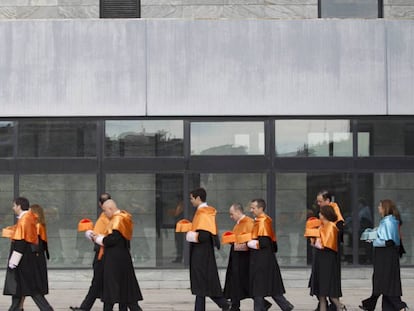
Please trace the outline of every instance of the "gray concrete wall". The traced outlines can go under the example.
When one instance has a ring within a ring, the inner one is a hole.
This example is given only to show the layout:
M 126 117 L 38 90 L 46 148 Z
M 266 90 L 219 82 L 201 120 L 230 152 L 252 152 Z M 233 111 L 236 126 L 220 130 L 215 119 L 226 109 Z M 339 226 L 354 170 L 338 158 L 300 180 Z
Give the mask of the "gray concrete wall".
M 413 114 L 414 56 L 413 21 L 355 20 L 308 20 L 286 21 L 265 20 L 201 21 L 175 20 L 33 20 L 29 21 L 0 21 L 0 42 L 7 43 L 0 45 L 0 116 L 111 116 L 256 115 L 366 115 Z
M 0 19 L 45 19 L 68 18 L 99 18 L 99 0 L 0 0 Z

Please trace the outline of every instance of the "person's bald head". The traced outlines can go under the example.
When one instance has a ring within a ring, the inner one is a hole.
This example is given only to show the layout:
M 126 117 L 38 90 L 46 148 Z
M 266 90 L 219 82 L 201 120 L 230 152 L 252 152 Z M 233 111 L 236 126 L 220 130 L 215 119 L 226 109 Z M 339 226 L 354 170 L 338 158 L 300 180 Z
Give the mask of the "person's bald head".
M 230 206 L 229 210 L 229 214 L 231 219 L 235 222 L 236 222 L 242 218 L 244 214 L 243 207 L 241 203 L 234 203 Z
M 119 210 L 115 201 L 111 199 L 109 199 L 104 202 L 102 206 L 103 211 L 108 218 L 111 218 L 115 212 Z

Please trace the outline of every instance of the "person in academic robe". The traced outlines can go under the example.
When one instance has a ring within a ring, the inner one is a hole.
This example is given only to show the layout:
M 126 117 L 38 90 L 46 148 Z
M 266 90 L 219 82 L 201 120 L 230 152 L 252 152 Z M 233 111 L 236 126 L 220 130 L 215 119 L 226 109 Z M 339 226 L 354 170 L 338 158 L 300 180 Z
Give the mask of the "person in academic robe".
M 92 266 L 93 268 L 93 275 L 90 287 L 84 299 L 79 307 L 70 307 L 71 310 L 76 311 L 90 311 L 92 308 L 97 298 L 100 298 L 102 286 L 103 274 L 103 266 L 101 258 L 99 258 L 99 254 L 100 246 L 92 241 L 92 237 L 95 235 L 104 235 L 106 228 L 109 223 L 109 219 L 103 211 L 102 211 L 95 224 L 93 230 L 87 230 L 84 236 L 94 244 L 94 257 Z M 102 193 L 99 197 L 98 203 L 101 210 L 104 202 L 112 198 L 109 193 Z
M 341 280 L 341 249 L 340 245 L 343 241 L 343 233 L 345 224 L 343 216 L 341 210 L 339 206 L 336 202 L 333 202 L 333 197 L 332 193 L 326 190 L 322 190 L 317 193 L 316 202 L 319 208 L 314 216 L 319 218 L 320 208 L 324 206 L 331 206 L 334 210 L 337 216 L 337 220 L 334 222 L 338 229 L 338 245 L 337 258 L 336 256 L 337 262 L 337 266 L 339 278 L 340 282 Z M 328 309 L 332 311 L 336 310 L 335 303 L 331 302 Z M 313 263 L 314 254 L 315 250 L 312 246 L 312 261 Z M 340 290 L 339 294 L 342 296 L 341 281 L 340 283 Z M 317 306 L 316 311 L 320 310 L 319 309 L 319 301 Z M 309 282 L 309 288 L 310 286 L 310 280 Z M 310 278 L 312 278 L 312 274 Z
M 361 309 L 371 311 L 375 310 L 377 301 L 380 295 L 382 295 L 382 310 L 391 311 L 408 310 L 406 303 L 401 300 L 402 292 L 400 269 L 400 256 L 402 255 L 400 230 L 401 220 L 399 212 L 395 204 L 392 200 L 387 199 L 381 201 L 378 207 L 379 214 L 382 217 L 377 230 L 377 237 L 373 242 L 374 251 L 373 270 L 373 288 L 371 297 L 362 301 Z
M 23 197 L 18 197 L 13 202 L 13 211 L 17 216 L 18 220 L 14 228 L 14 232 L 11 238 L 12 239 L 8 264 L 8 268 L 6 272 L 6 279 L 3 294 L 12 296 L 12 303 L 8 311 L 14 311 L 21 310 L 23 301 L 25 296 L 30 296 L 41 311 L 49 311 L 53 309 L 44 296 L 46 288 L 44 282 L 45 273 L 39 265 L 38 255 L 39 243 L 37 227 L 37 217 L 33 212 L 29 210 L 30 205 L 28 200 Z
M 250 294 L 254 300 L 254 311 L 262 311 L 266 310 L 265 301 L 264 297 L 271 296 L 278 306 L 284 311 L 291 311 L 294 307 L 284 296 L 285 290 L 279 266 L 274 253 L 277 251 L 277 245 L 276 236 L 273 229 L 272 220 L 265 212 L 266 208 L 266 202 L 262 199 L 253 199 L 250 204 L 251 211 L 255 218 L 252 234 L 252 240 L 248 241 L 247 245 L 250 249 L 250 268 L 249 272 Z
M 250 256 L 247 241 L 242 243 L 235 242 L 231 244 L 230 252 L 226 275 L 224 290 L 224 296 L 229 299 L 231 299 L 231 311 L 240 311 L 240 300 L 247 298 L 251 298 L 249 291 L 250 284 L 249 283 L 249 258 Z M 231 232 L 236 236 L 251 235 L 254 225 L 254 220 L 244 214 L 242 203 L 233 203 L 229 209 L 230 218 L 236 223 Z M 265 305 L 266 311 L 270 308 L 272 304 L 266 300 Z
M 195 303 L 195 311 L 205 311 L 205 297 L 209 297 L 223 310 L 230 310 L 230 303 L 224 298 L 219 278 L 214 250 L 215 244 L 218 248 L 220 244 L 217 235 L 218 232 L 216 222 L 216 209 L 206 203 L 207 194 L 204 188 L 199 188 L 190 192 L 190 199 L 191 203 L 196 209 L 192 222 L 192 230 L 186 233 L 186 239 L 190 244 L 190 276 L 191 290 L 192 294 L 196 296 Z
M 103 252 L 102 262 L 103 266 L 103 286 L 101 299 L 104 304 L 103 311 L 112 311 L 114 304 L 119 303 L 119 311 L 127 311 L 127 307 L 131 311 L 142 311 L 137 301 L 143 300 L 139 285 L 136 277 L 130 252 L 130 242 L 133 232 L 133 223 L 131 214 L 118 208 L 114 200 L 110 199 L 103 203 L 102 208 L 104 213 L 110 220 L 103 235 L 97 235 L 93 234 L 92 239 L 98 244 L 102 246 L 98 257 L 100 258 Z
M 334 304 L 337 310 L 346 310 L 345 306 L 341 304 L 339 299 L 342 295 L 341 291 L 339 270 L 337 268 L 337 254 L 339 247 L 338 240 L 339 230 L 335 223 L 337 220 L 337 215 L 333 207 L 329 205 L 321 206 L 319 216 L 321 224 L 315 237 L 311 238 L 312 244 L 315 249 L 310 282 L 310 294 L 319 298 L 319 309 L 322 311 L 328 310 L 327 297 L 329 297 L 331 302 Z

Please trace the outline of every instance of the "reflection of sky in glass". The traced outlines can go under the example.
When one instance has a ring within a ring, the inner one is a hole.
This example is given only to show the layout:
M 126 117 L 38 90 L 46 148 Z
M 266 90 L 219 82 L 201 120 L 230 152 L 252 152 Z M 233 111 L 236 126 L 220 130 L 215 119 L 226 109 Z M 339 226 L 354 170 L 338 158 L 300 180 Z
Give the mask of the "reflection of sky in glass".
M 191 125 L 191 153 L 194 154 L 247 154 L 251 155 L 258 154 L 264 154 L 264 122 L 193 122 Z
M 334 18 L 378 18 L 378 0 L 321 0 L 321 18 L 327 18 L 331 17 Z
M 334 150 L 337 143 L 341 143 L 345 140 L 348 141 L 352 139 L 350 132 L 350 120 L 277 120 L 275 124 L 276 134 L 276 151 L 279 156 L 296 156 L 307 148 L 315 156 L 329 156 L 329 142 L 334 142 Z M 351 152 L 346 152 L 352 155 L 352 141 L 350 145 Z M 341 154 L 345 152 L 342 150 Z
M 155 134 L 160 132 L 164 132 L 169 133 L 165 136 L 169 139 L 173 139 L 175 138 L 182 139 L 183 137 L 183 121 L 175 120 L 145 120 L 141 121 L 137 120 L 109 120 L 105 122 L 105 130 L 106 136 L 114 140 L 115 140 L 128 134 L 143 134 L 151 136 Z
M 11 121 L 0 121 L 0 127 L 13 127 L 13 122 Z

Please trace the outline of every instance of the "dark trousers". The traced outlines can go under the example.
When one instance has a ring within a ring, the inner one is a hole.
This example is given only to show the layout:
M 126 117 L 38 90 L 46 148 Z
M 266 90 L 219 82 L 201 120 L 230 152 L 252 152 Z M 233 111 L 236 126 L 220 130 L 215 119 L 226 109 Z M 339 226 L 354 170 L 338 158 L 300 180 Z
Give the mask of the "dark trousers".
M 142 310 L 137 302 L 128 304 L 120 303 L 119 304 L 119 311 L 127 311 L 128 309 L 131 311 L 142 311 Z M 104 303 L 104 311 L 112 311 L 113 309 L 114 303 Z
M 387 296 L 383 295 L 382 302 L 382 310 L 385 311 L 398 311 L 407 307 L 406 303 L 402 301 L 400 296 Z
M 204 296 L 196 296 L 195 303 L 195 307 L 194 311 L 204 311 L 206 310 L 205 306 L 206 300 L 205 301 L 206 297 Z M 224 308 L 228 306 L 227 300 L 223 297 L 210 297 L 211 300 L 217 304 L 220 308 Z
M 272 298 L 280 308 L 283 311 L 288 311 L 292 310 L 293 306 L 283 295 L 279 295 L 281 296 L 272 296 Z M 254 302 L 254 311 L 265 311 L 266 309 L 266 305 L 264 297 L 255 297 L 253 298 Z
M 39 294 L 40 295 L 37 295 L 31 296 L 33 300 L 38 307 L 40 311 L 53 311 L 53 309 L 48 302 L 44 296 Z M 20 303 L 22 299 L 22 297 L 14 296 L 12 296 L 12 304 L 9 309 L 9 311 L 17 311 L 21 310 L 20 307 Z
M 102 288 L 103 274 L 103 268 L 102 261 L 98 261 L 97 258 L 97 252 L 96 252 L 94 261 L 93 266 L 93 276 L 90 287 L 87 294 L 84 299 L 80 306 L 81 309 L 88 310 L 92 309 L 93 306 L 97 298 L 99 298 L 101 293 Z

